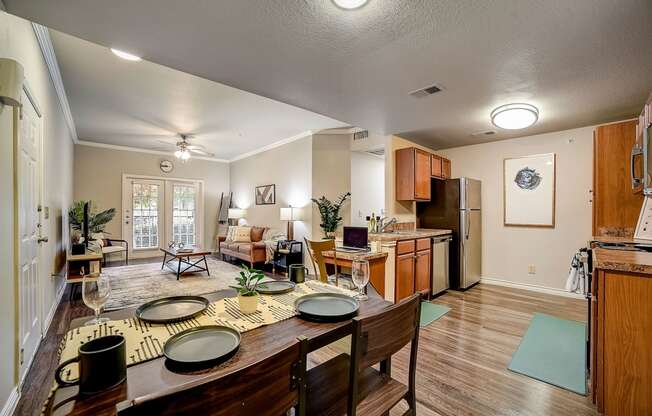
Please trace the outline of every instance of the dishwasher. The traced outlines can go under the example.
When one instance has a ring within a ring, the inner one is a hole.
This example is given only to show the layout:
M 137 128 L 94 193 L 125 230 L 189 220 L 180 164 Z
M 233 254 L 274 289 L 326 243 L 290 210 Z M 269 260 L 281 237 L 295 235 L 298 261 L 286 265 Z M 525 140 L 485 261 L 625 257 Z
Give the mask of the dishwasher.
M 452 240 L 452 236 L 432 237 L 432 272 L 431 295 L 435 296 L 444 292 L 450 287 L 449 270 L 449 245 Z

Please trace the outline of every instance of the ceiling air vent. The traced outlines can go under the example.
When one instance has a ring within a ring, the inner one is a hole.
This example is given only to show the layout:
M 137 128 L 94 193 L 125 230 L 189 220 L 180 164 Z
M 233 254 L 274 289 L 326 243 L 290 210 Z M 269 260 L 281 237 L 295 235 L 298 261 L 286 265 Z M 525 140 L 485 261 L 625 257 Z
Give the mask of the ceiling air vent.
M 488 131 L 483 131 L 472 133 L 471 136 L 476 137 L 487 137 L 492 136 L 496 134 L 496 132 L 492 130 L 486 130 Z
M 436 85 L 432 85 L 427 87 L 416 90 L 409 93 L 411 96 L 419 98 L 426 97 L 430 95 L 432 95 L 441 91 L 442 89 Z
M 366 130 L 362 131 L 361 131 L 354 133 L 353 138 L 353 140 L 362 140 L 368 138 L 368 131 Z
M 375 156 L 384 157 L 385 151 L 385 149 L 383 148 L 379 148 L 381 149 L 370 150 L 365 153 L 367 153 Z

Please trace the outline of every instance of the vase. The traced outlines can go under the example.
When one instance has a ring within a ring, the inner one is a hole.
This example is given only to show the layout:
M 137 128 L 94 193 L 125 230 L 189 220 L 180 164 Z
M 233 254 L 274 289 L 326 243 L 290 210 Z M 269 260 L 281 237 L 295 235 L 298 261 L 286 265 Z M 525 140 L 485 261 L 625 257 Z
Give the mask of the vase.
M 335 238 L 335 231 L 331 231 L 331 232 L 326 231 L 324 232 L 325 236 L 323 239 L 328 240 L 336 239 Z
M 250 314 L 256 312 L 258 308 L 258 294 L 251 296 L 245 296 L 238 294 L 238 298 L 240 310 L 243 314 Z

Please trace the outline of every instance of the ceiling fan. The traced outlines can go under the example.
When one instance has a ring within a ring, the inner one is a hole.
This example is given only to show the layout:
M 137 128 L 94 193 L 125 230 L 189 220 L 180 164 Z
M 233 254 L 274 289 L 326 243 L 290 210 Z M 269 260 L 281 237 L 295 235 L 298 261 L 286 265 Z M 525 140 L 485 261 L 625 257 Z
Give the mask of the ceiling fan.
M 189 160 L 192 154 L 197 154 L 203 156 L 209 157 L 213 157 L 215 155 L 205 150 L 203 146 L 195 144 L 191 144 L 188 140 L 192 138 L 192 136 L 185 134 L 179 134 L 181 140 L 176 142 L 174 145 L 176 147 L 176 151 L 174 153 L 175 157 L 184 161 Z M 163 140 L 159 140 L 159 142 L 171 147 L 172 144 L 168 142 Z

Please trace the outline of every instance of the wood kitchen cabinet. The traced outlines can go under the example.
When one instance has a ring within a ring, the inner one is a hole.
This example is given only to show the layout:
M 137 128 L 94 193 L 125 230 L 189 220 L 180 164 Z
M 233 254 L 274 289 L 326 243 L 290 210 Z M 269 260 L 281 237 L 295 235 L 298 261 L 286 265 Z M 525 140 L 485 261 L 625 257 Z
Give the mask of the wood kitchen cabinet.
M 636 120 L 598 126 L 594 132 L 593 204 L 593 235 L 598 236 L 616 233 L 627 235 L 633 235 L 638 219 L 643 200 L 643 195 L 634 191 L 631 184 L 630 165 L 631 151 L 636 141 Z M 637 168 L 643 170 L 640 164 Z
M 430 185 L 431 175 L 431 154 L 423 150 L 415 148 L 406 148 L 396 150 L 395 160 L 396 168 L 396 199 L 400 201 L 429 201 L 431 198 L 431 189 Z
M 395 297 L 395 302 L 399 302 L 417 292 L 421 292 L 425 296 L 429 295 L 431 283 L 431 253 L 430 238 L 423 238 L 415 240 L 408 240 L 398 241 L 396 246 Z
M 451 174 L 451 162 L 447 159 L 437 155 L 431 154 L 431 176 L 438 179 L 449 179 Z
M 597 269 L 593 281 L 593 290 L 596 294 L 592 307 L 592 358 L 592 389 L 598 410 L 608 416 L 652 414 L 652 354 L 649 349 L 652 344 L 652 317 L 650 299 L 652 295 L 652 277 L 644 274 Z M 607 255 L 618 255 L 612 252 Z

